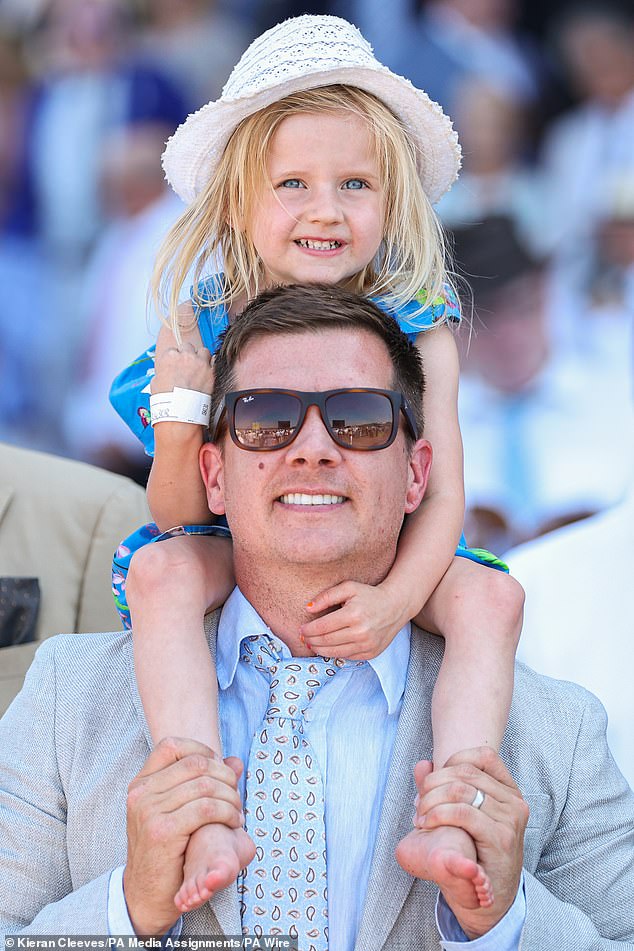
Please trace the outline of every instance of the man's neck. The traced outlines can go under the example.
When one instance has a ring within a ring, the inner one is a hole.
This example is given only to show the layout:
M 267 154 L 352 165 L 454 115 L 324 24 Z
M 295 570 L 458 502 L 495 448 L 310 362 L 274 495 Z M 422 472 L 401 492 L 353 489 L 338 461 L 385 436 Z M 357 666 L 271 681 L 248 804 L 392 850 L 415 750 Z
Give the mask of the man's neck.
M 376 569 L 338 571 L 329 566 L 321 571 L 314 566 L 293 566 L 292 570 L 273 572 L 268 564 L 263 571 L 252 565 L 242 567 L 238 557 L 235 564 L 237 585 L 244 596 L 251 604 L 266 624 L 288 647 L 294 656 L 311 656 L 315 653 L 301 640 L 300 633 L 301 626 L 321 615 L 310 612 L 307 608 L 308 603 L 320 593 L 352 577 L 362 583 L 377 584 L 387 572 L 377 573 Z

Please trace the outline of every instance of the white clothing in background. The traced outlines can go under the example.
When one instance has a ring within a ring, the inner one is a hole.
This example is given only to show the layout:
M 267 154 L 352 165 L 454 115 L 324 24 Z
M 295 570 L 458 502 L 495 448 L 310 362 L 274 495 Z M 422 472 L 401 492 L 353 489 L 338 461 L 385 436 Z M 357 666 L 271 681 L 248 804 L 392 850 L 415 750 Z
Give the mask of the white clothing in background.
M 143 449 L 110 405 L 108 395 L 114 376 L 155 342 L 161 324 L 150 306 L 148 313 L 148 286 L 157 251 L 164 236 L 183 210 L 182 202 L 169 190 L 162 197 L 134 217 L 113 222 L 104 232 L 87 269 L 81 303 L 87 329 L 84 366 L 80 370 L 81 377 L 71 389 L 65 411 L 65 431 L 70 448 L 84 458 L 108 445 L 115 445 L 125 452 L 143 457 Z
M 627 498 L 608 511 L 511 550 L 504 556 L 512 572 L 526 589 L 525 623 L 517 656 L 540 673 L 578 683 L 595 693 L 605 706 L 609 716 L 608 737 L 617 765 L 634 788 L 634 571 L 632 555 L 632 540 L 634 536 L 634 484 Z
M 634 466 L 634 413 L 630 396 L 619 379 L 611 389 L 584 361 L 571 361 L 565 363 L 553 361 L 524 394 L 505 395 L 472 376 L 463 376 L 460 386 L 459 409 L 465 456 L 465 486 L 467 507 L 482 506 L 498 510 L 520 530 L 530 534 L 550 520 L 575 514 L 581 511 L 599 511 L 618 502 L 626 492 Z M 512 447 L 518 451 L 515 460 L 509 459 Z
M 562 254 L 577 258 L 581 250 L 574 242 L 590 237 L 598 221 L 602 219 L 613 198 L 613 187 L 634 174 L 634 91 L 632 91 L 614 111 L 610 111 L 591 101 L 571 111 L 554 123 L 546 140 L 543 157 L 543 169 L 548 196 L 545 206 L 544 226 L 554 244 L 560 246 Z

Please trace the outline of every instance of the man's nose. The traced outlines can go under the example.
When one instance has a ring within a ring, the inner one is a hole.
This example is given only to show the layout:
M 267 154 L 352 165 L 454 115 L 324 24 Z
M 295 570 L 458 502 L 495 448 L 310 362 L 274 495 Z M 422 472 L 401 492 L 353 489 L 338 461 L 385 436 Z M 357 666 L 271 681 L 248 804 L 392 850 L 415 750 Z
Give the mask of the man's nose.
M 301 430 L 286 451 L 286 460 L 289 465 L 335 465 L 342 460 L 341 450 L 331 437 L 322 419 L 319 409 L 315 406 L 310 406 L 307 411 Z

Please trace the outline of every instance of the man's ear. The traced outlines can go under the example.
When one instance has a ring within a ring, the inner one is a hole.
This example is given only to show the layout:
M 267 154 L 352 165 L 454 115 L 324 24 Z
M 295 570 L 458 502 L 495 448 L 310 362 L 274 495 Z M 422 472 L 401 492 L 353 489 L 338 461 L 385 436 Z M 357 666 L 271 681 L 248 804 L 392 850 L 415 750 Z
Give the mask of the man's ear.
M 222 451 L 219 446 L 210 442 L 202 444 L 199 455 L 199 461 L 202 478 L 206 491 L 209 508 L 214 515 L 225 515 L 224 490 L 224 465 Z
M 405 513 L 410 514 L 418 508 L 425 494 L 432 462 L 432 450 L 431 445 L 426 439 L 420 439 L 414 445 L 410 454 L 408 480 L 405 501 Z

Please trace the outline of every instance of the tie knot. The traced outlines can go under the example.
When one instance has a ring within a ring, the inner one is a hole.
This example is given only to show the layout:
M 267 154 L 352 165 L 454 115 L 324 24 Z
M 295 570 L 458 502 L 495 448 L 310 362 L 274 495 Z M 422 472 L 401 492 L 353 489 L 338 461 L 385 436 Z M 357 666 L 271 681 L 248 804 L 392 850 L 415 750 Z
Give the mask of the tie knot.
M 269 680 L 269 702 L 265 718 L 289 718 L 293 720 L 299 720 L 319 689 L 342 668 L 352 666 L 362 666 L 364 662 L 353 662 L 340 659 L 330 659 L 319 656 L 311 657 L 283 657 L 272 640 L 268 635 L 256 635 L 244 639 L 241 646 L 241 660 L 258 670 Z

